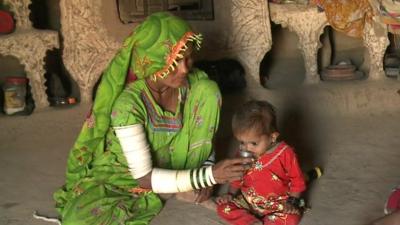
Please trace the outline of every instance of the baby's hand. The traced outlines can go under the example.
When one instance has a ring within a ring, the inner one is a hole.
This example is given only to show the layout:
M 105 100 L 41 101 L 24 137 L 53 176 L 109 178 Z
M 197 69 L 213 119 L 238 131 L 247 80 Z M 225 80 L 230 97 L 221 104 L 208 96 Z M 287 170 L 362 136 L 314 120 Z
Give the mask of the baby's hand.
M 227 193 L 229 194 L 225 194 L 221 196 L 216 197 L 215 200 L 215 201 L 218 205 L 225 204 L 232 200 L 232 198 L 233 198 L 231 194 Z

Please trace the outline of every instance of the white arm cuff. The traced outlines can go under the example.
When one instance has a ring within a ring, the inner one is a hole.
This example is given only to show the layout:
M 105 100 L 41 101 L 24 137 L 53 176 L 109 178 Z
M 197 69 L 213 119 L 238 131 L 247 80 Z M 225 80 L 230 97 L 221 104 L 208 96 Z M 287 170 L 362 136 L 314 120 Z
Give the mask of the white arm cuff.
M 153 192 L 158 193 L 170 193 L 185 192 L 190 191 L 195 189 L 199 189 L 213 186 L 216 183 L 212 173 L 212 166 L 189 170 L 172 170 L 156 168 L 152 169 L 151 183 Z
M 147 142 L 146 136 L 142 124 L 136 124 L 128 126 L 120 127 L 114 127 L 115 133 L 120 143 L 123 152 L 126 158 L 128 165 L 129 170 L 135 179 L 140 178 L 151 172 L 152 168 L 152 164 L 151 157 L 150 148 Z

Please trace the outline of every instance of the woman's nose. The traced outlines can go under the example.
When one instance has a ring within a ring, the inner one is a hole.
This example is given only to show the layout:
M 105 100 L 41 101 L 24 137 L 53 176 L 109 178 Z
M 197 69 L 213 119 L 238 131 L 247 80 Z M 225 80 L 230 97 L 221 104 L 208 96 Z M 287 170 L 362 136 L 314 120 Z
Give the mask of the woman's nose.
M 182 68 L 181 72 L 186 75 L 189 71 L 189 68 L 187 64 L 185 63 L 184 62 Z
M 182 61 L 178 68 L 178 72 L 177 74 L 182 77 L 185 77 L 189 72 L 189 68 L 188 66 L 184 61 L 183 59 Z

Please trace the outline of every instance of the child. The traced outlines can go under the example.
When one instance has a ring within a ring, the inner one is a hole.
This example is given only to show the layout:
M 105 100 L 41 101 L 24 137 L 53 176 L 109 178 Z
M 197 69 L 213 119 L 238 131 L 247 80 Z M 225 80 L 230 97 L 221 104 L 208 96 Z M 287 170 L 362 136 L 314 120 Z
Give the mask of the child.
M 301 194 L 306 188 L 305 181 L 293 149 L 284 142 L 277 142 L 279 134 L 277 129 L 275 112 L 272 105 L 265 101 L 250 101 L 245 104 L 234 114 L 232 124 L 233 133 L 235 137 L 240 143 L 240 149 L 245 150 L 252 153 L 255 161 L 252 166 L 247 172 L 242 179 L 231 183 L 228 194 L 216 198 L 217 205 L 217 211 L 220 216 L 231 224 L 242 225 L 249 225 L 262 224 L 266 225 L 275 224 L 295 225 L 299 223 L 302 214 L 301 207 L 302 200 L 300 198 Z

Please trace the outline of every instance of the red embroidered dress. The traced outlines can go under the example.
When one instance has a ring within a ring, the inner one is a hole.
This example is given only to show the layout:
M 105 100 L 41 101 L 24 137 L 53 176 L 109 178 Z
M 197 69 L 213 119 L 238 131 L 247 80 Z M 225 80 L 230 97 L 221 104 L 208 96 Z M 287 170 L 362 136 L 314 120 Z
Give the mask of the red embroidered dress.
M 254 222 L 259 218 L 263 219 L 265 224 L 298 224 L 301 216 L 293 214 L 286 214 L 282 213 L 283 205 L 288 197 L 287 193 L 292 192 L 299 193 L 304 191 L 306 187 L 304 178 L 295 154 L 292 148 L 282 141 L 272 153 L 265 154 L 261 156 L 243 178 L 241 181 L 236 181 L 231 183 L 232 187 L 240 188 L 241 194 L 233 200 L 227 204 L 218 205 L 218 214 L 230 223 L 239 225 L 250 224 Z

